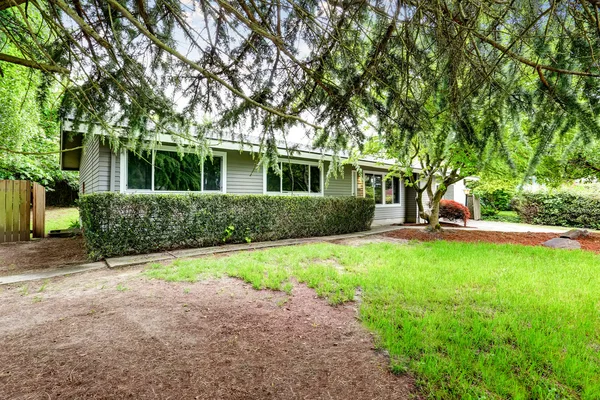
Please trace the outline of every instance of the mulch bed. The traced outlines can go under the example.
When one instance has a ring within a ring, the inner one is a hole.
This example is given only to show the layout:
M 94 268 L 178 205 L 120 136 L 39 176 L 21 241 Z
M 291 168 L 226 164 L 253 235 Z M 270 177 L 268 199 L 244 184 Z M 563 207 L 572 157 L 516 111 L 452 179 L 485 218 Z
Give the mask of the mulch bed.
M 27 241 L 28 242 L 13 242 L 0 244 L 0 276 L 19 274 L 27 271 L 48 268 L 53 268 L 73 264 L 78 264 L 88 262 L 84 247 L 83 239 L 80 237 L 73 237 L 71 238 L 50 238 Z
M 290 298 L 283 292 L 258 291 L 238 280 L 226 279 L 187 283 L 170 283 L 140 278 L 136 272 L 106 270 L 53 280 L 40 292 L 38 287 L 30 286 L 28 295 L 16 286 L 0 291 L 0 386 L 3 398 L 57 398 L 270 399 L 418 399 L 413 378 L 406 375 L 393 375 L 388 369 L 389 361 L 383 353 L 375 351 L 373 337 L 356 320 L 356 304 L 332 307 L 303 285 L 296 285 Z
M 447 230 L 437 233 L 431 233 L 424 230 L 412 229 L 402 229 L 386 233 L 385 236 L 402 239 L 425 241 L 444 240 L 448 241 L 471 242 L 481 242 L 505 244 L 515 244 L 533 246 L 541 245 L 545 241 L 559 236 L 558 233 L 508 232 L 503 232 L 472 230 Z M 600 235 L 592 232 L 588 237 L 578 239 L 581 245 L 582 249 L 591 251 L 600 252 Z

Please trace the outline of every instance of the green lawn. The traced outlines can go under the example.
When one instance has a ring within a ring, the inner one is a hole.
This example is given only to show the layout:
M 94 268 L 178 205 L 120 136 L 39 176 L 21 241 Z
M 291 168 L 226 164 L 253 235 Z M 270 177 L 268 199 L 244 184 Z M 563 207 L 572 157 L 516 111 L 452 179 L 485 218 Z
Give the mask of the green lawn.
M 50 208 L 47 208 L 45 214 L 45 224 L 46 232 L 47 234 L 50 230 L 67 229 L 71 227 L 79 221 L 79 215 L 78 208 L 74 207 L 63 208 L 54 207 Z
M 362 289 L 361 317 L 364 325 L 378 334 L 380 346 L 388 349 L 391 356 L 391 370 L 400 373 L 409 371 L 415 375 L 424 394 L 429 397 L 443 399 L 459 398 L 478 399 L 525 398 L 548 399 L 569 398 L 600 399 L 600 257 L 590 252 L 553 250 L 537 247 L 506 245 L 453 243 L 440 242 L 404 245 L 382 243 L 353 247 L 330 244 L 321 244 L 282 248 L 189 260 L 178 260 L 169 266 L 153 265 L 145 272 L 149 277 L 174 281 L 194 281 L 207 276 L 227 275 L 243 279 L 258 289 L 269 288 L 291 291 L 291 277 L 306 283 L 333 304 L 352 300 L 358 286 Z
M 512 222 L 518 223 L 522 222 L 520 217 L 519 216 L 516 211 L 499 211 L 497 215 L 491 216 L 483 216 L 482 219 L 491 221 Z

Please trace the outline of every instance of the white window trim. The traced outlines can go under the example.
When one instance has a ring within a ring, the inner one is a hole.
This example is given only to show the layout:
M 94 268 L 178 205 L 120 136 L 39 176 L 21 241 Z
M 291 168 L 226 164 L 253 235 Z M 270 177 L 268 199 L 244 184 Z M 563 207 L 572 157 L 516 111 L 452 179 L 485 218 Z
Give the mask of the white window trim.
M 263 194 L 270 195 L 276 195 L 299 196 L 324 196 L 324 168 L 320 167 L 318 162 L 293 159 L 289 160 L 282 160 L 278 161 L 280 164 L 285 163 L 298 164 L 302 165 L 315 166 L 319 167 L 320 179 L 320 193 L 310 192 L 301 192 L 279 191 L 277 192 L 267 191 L 267 168 L 263 167 Z M 282 184 L 282 176 L 280 176 L 280 188 Z
M 154 173 L 155 155 L 156 151 L 163 151 L 178 152 L 177 148 L 166 146 L 158 146 L 152 150 L 151 189 L 128 189 L 128 178 L 127 174 L 128 168 L 128 154 L 126 149 L 123 149 L 120 156 L 120 193 L 127 193 L 152 194 L 178 194 L 195 193 L 218 194 L 227 194 L 227 152 L 212 151 L 212 155 L 215 156 L 222 157 L 222 190 L 204 190 L 204 163 L 201 167 L 201 191 L 170 191 L 154 190 Z M 184 148 L 183 153 L 194 153 L 194 151 L 185 149 Z
M 375 204 L 376 207 L 387 207 L 385 208 L 401 207 L 403 203 L 402 202 L 404 189 L 402 184 L 400 184 L 399 203 L 392 203 L 388 204 L 386 203 L 385 188 L 385 178 L 387 174 L 386 172 L 369 170 L 364 170 L 362 175 L 363 179 L 363 184 L 365 187 L 365 197 L 366 195 L 366 182 L 365 175 L 369 174 L 382 176 L 382 204 Z M 403 182 L 402 181 L 399 177 L 399 182 Z M 393 186 L 393 179 L 392 184 Z

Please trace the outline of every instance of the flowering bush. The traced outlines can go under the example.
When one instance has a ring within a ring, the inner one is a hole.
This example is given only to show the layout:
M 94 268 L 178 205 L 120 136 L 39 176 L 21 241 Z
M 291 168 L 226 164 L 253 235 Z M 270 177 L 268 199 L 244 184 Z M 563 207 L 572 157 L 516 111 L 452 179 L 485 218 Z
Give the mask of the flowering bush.
M 465 227 L 467 224 L 467 222 L 470 217 L 469 209 L 465 206 L 455 201 L 449 200 L 440 200 L 440 209 L 439 214 L 440 218 L 451 220 L 449 221 L 463 220 Z

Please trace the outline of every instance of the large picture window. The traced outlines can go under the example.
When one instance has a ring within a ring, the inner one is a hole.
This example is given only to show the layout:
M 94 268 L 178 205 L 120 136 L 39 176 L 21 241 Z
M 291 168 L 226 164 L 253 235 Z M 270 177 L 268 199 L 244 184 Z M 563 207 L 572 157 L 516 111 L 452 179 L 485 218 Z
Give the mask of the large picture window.
M 322 192 L 321 185 L 321 171 L 317 165 L 313 165 L 295 162 L 291 163 L 283 162 L 279 164 L 281 171 L 281 176 L 277 174 L 273 168 L 269 168 L 266 177 L 266 191 L 272 193 L 287 193 L 310 194 L 319 194 Z
M 397 177 L 392 177 L 385 179 L 385 173 L 364 173 L 365 191 L 365 197 L 374 199 L 376 205 L 381 205 L 400 204 L 400 194 L 401 190 L 400 179 Z
M 127 152 L 127 180 L 126 189 L 131 190 L 182 192 L 224 191 L 223 173 L 224 167 L 224 155 L 214 154 L 212 159 L 206 158 L 202 164 L 199 156 L 193 153 L 185 153 L 181 155 L 175 151 L 157 150 L 152 153 L 136 154 L 130 151 Z

